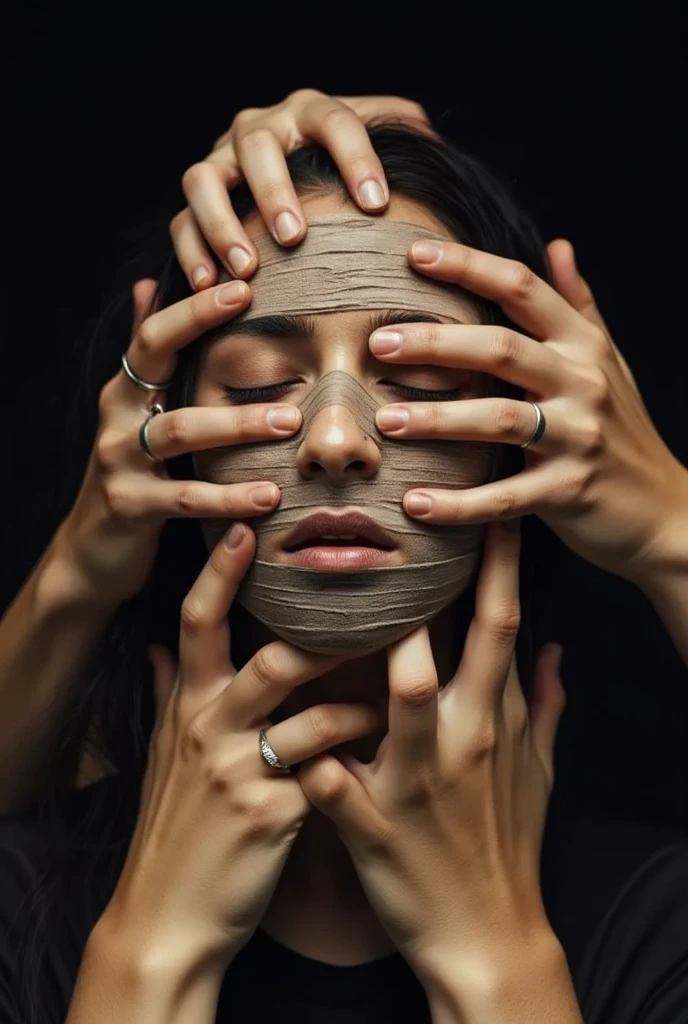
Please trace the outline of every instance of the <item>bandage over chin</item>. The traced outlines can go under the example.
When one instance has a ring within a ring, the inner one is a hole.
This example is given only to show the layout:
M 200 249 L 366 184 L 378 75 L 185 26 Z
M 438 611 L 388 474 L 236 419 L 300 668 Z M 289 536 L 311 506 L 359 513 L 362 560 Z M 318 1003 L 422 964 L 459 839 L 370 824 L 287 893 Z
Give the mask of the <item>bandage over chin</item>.
M 268 479 L 281 488 L 281 502 L 275 513 L 249 521 L 256 534 L 256 555 L 240 587 L 237 601 L 278 636 L 309 651 L 326 654 L 368 653 L 385 647 L 432 618 L 468 588 L 480 558 L 483 526 L 435 527 L 409 518 L 401 507 L 404 493 L 413 487 L 459 488 L 478 485 L 491 478 L 496 451 L 492 444 L 432 441 L 395 441 L 379 433 L 374 420 L 379 404 L 353 376 L 336 370 L 321 378 L 300 404 L 304 423 L 295 437 L 195 453 L 194 460 L 198 478 L 220 484 Z M 441 237 L 412 225 L 354 217 L 309 219 L 308 237 L 299 249 L 283 250 L 266 236 L 256 241 L 262 263 L 252 286 L 255 298 L 244 316 L 383 308 L 410 309 L 464 319 L 466 308 L 456 291 L 417 276 L 408 266 L 407 248 L 417 237 Z M 356 508 L 377 521 L 406 554 L 407 565 L 329 573 L 274 563 L 269 557 L 289 530 L 316 509 Z M 297 453 L 316 415 L 329 404 L 347 407 L 360 429 L 381 449 L 380 470 L 369 480 L 353 475 L 350 482 L 335 485 L 324 471 L 304 480 L 297 468 Z M 211 549 L 230 528 L 227 519 L 203 521 L 202 527 L 207 546 Z

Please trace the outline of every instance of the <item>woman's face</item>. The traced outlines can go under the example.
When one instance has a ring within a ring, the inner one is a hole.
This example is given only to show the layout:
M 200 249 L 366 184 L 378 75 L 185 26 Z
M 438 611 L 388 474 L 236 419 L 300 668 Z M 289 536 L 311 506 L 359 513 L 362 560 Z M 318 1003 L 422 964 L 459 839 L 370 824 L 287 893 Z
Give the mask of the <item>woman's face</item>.
M 481 527 L 450 531 L 425 527 L 406 516 L 400 502 L 405 490 L 422 484 L 474 486 L 489 480 L 495 452 L 489 446 L 446 442 L 394 442 L 381 435 L 374 426 L 375 408 L 391 402 L 454 400 L 486 394 L 487 379 L 473 371 L 427 366 L 390 366 L 376 360 L 367 344 L 373 330 L 402 320 L 477 323 L 477 316 L 469 301 L 457 291 L 455 317 L 398 309 L 367 309 L 313 313 L 303 316 L 252 320 L 250 307 L 241 322 L 227 324 L 227 333 L 209 343 L 201 357 L 195 395 L 196 405 L 245 405 L 258 401 L 301 406 L 305 415 L 302 428 L 293 440 L 200 453 L 195 457 L 199 477 L 226 483 L 230 479 L 274 479 L 283 490 L 278 512 L 251 523 L 257 532 L 257 572 L 285 570 L 266 585 L 281 590 L 281 604 L 299 606 L 294 623 L 301 626 L 300 639 L 272 618 L 267 604 L 244 605 L 279 634 L 312 649 L 377 649 L 390 638 L 382 623 L 403 578 L 407 603 L 413 604 L 419 580 L 431 579 L 426 567 L 455 561 L 450 600 L 468 586 L 479 555 Z M 346 529 L 342 540 L 321 526 L 320 535 L 294 545 L 294 530 L 315 512 L 329 512 L 335 516 L 362 513 L 384 530 L 384 538 L 351 539 L 356 529 Z M 449 238 L 446 228 L 418 203 L 394 195 L 382 220 L 404 222 Z M 336 194 L 302 199 L 307 218 L 362 214 L 351 202 Z M 347 583 L 355 586 L 343 608 L 359 608 L 359 623 L 335 610 L 328 619 L 324 609 L 333 592 L 345 593 Z M 244 223 L 250 238 L 268 233 L 260 214 L 254 214 Z M 325 642 L 318 634 L 340 623 L 340 641 Z M 226 522 L 204 530 L 210 546 L 228 526 Z M 421 576 L 401 575 L 370 570 L 411 569 L 417 566 Z M 409 618 L 399 605 L 392 618 L 397 623 Z M 258 303 L 261 270 L 251 284 Z M 366 580 L 375 580 L 375 593 L 366 594 Z M 310 600 L 300 601 L 302 587 L 310 592 Z M 288 478 L 280 479 L 275 459 Z M 250 594 L 251 573 L 245 587 Z

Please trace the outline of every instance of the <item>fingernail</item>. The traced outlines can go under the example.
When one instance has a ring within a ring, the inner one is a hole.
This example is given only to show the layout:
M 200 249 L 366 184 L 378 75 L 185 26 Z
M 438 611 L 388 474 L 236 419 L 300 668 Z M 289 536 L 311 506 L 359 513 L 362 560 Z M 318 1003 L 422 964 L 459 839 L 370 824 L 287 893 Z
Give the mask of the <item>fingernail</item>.
M 236 548 L 240 545 L 245 533 L 245 527 L 240 523 L 235 523 L 225 537 L 224 541 L 226 547 L 231 550 Z
M 388 355 L 399 350 L 403 342 L 403 338 L 401 334 L 393 331 L 378 331 L 371 336 L 370 343 L 371 350 L 377 355 Z
M 235 274 L 240 275 L 246 271 L 251 264 L 253 260 L 252 256 L 243 248 L 238 246 L 233 246 L 229 251 L 227 256 L 228 262 L 232 270 Z
M 301 416 L 300 411 L 293 407 L 282 407 L 272 409 L 268 412 L 267 417 L 269 424 L 273 429 L 281 431 L 293 431 L 299 424 Z
M 235 281 L 221 286 L 216 294 L 216 300 L 218 304 L 230 306 L 238 304 L 245 296 L 247 288 L 246 284 L 241 281 Z
M 291 212 L 284 211 L 277 216 L 275 223 L 275 232 L 279 241 L 285 243 L 293 240 L 300 232 L 301 228 L 299 222 Z
M 208 270 L 203 266 L 198 266 L 192 273 L 191 277 L 193 286 L 196 288 L 209 276 Z
M 358 191 L 358 196 L 360 205 L 367 209 L 378 209 L 386 204 L 386 197 L 384 191 L 378 181 L 372 179 L 368 179 L 361 184 Z
M 250 497 L 254 504 L 261 507 L 269 507 L 273 505 L 277 499 L 278 494 L 278 490 L 276 486 L 272 484 L 264 484 L 253 488 L 250 492 Z
M 420 515 L 426 514 L 430 512 L 432 508 L 432 500 L 429 495 L 421 494 L 411 494 L 405 501 L 405 509 L 413 514 Z
M 393 431 L 402 429 L 408 424 L 410 417 L 409 411 L 401 407 L 386 407 L 378 411 L 377 416 L 377 423 L 380 428 L 387 431 Z
M 417 262 L 427 264 L 431 264 L 439 260 L 442 254 L 442 248 L 440 243 L 432 241 L 421 241 L 413 244 L 412 249 L 412 253 Z

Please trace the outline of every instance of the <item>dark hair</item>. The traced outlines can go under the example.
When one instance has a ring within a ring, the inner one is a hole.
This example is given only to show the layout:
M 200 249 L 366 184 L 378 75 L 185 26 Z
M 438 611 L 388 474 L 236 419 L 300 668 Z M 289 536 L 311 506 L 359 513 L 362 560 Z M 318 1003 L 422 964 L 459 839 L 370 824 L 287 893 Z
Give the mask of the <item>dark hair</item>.
M 31 926 L 24 937 L 21 996 L 29 1024 L 44 1024 L 46 1008 L 36 1007 L 34 994 L 41 990 L 37 980 L 43 966 L 42 923 L 69 915 L 77 899 L 92 909 L 91 925 L 102 912 L 117 881 L 137 815 L 155 709 L 146 646 L 153 641 L 164 642 L 176 655 L 180 604 L 207 557 L 197 521 L 169 520 L 163 531 L 154 567 L 142 592 L 119 609 L 96 658 L 93 670 L 75 687 L 69 712 L 63 716 L 55 755 L 44 771 L 45 783 L 36 810 L 58 837 L 60 850 L 51 847 L 49 863 L 32 898 Z M 518 205 L 503 182 L 474 157 L 442 139 L 401 125 L 380 123 L 370 128 L 370 137 L 384 167 L 391 191 L 423 204 L 458 239 L 474 247 L 523 262 L 543 279 L 550 280 L 545 245 L 530 216 Z M 529 681 L 533 650 L 546 638 L 540 635 L 541 608 L 547 599 L 543 567 L 552 560 L 542 555 L 548 532 L 531 516 L 523 525 L 522 600 L 524 626 L 519 639 L 518 660 L 524 685 Z M 72 783 L 85 742 L 94 743 L 120 777 L 120 801 L 116 813 L 103 814 L 98 798 L 91 800 L 76 820 L 66 820 L 62 801 Z M 325 150 L 312 144 L 290 155 L 287 162 L 298 194 L 346 190 L 337 168 Z M 115 370 L 128 342 L 128 324 L 113 313 L 101 322 L 85 365 L 109 363 L 108 376 Z M 161 240 L 155 308 L 165 307 L 191 293 L 166 237 Z M 202 338 L 183 350 L 168 397 L 167 408 L 190 403 Z M 500 307 L 476 296 L 475 303 L 482 322 L 510 324 Z M 233 207 L 242 218 L 255 208 L 249 188 L 241 184 L 232 192 Z M 521 451 L 504 445 L 500 475 L 510 475 L 522 466 Z M 183 457 L 168 464 L 173 477 L 193 477 L 191 457 Z M 518 396 L 518 389 L 499 383 L 500 393 Z M 89 727 L 96 722 L 96 738 L 90 738 Z

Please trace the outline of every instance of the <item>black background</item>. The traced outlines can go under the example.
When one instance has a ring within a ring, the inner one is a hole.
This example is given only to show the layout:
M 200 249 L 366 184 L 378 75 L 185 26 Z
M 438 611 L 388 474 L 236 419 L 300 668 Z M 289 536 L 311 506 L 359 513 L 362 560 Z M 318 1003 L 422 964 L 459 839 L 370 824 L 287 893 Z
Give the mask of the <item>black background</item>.
M 7 259 L 2 337 L 2 430 L 9 461 L 2 498 L 1 600 L 9 601 L 68 509 L 93 437 L 95 396 L 76 436 L 65 426 L 89 331 L 114 285 L 129 285 L 144 226 L 155 211 L 182 208 L 180 177 L 187 166 L 203 156 L 239 109 L 275 103 L 295 88 L 307 86 L 338 94 L 396 93 L 419 100 L 444 131 L 502 170 L 535 213 L 546 237 L 570 237 L 615 339 L 635 374 L 654 421 L 672 449 L 688 463 L 686 330 L 682 304 L 684 270 L 683 42 L 678 3 L 521 4 L 517 3 L 390 5 L 214 5 L 181 4 L 22 6 L 8 35 L 3 136 L 3 246 Z M 565 645 L 564 677 L 570 699 L 559 743 L 559 780 L 567 795 L 607 813 L 688 821 L 688 688 L 685 669 L 644 597 L 629 585 L 570 556 L 565 559 L 553 620 L 553 637 Z

